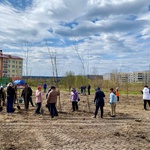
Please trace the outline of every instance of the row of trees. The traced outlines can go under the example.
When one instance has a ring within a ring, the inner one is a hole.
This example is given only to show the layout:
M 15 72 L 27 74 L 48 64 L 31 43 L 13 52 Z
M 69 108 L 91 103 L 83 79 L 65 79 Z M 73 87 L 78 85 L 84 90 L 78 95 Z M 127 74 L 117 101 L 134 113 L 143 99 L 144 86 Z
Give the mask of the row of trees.
M 83 76 L 81 75 L 75 76 L 75 73 L 70 71 L 71 72 L 66 72 L 66 74 L 64 77 L 55 79 L 53 77 L 51 78 L 36 78 L 34 79 L 30 78 L 27 80 L 28 79 L 23 79 L 27 82 L 32 86 L 36 86 L 41 85 L 41 86 L 45 83 L 49 86 L 54 85 L 60 88 L 60 89 L 70 91 L 71 87 L 72 89 L 73 87 L 78 89 L 78 91 L 81 86 L 88 86 L 88 84 L 90 84 L 92 88 L 91 89 L 94 93 L 95 88 L 99 86 L 100 87 L 106 92 L 110 92 L 109 91 L 110 88 L 114 88 L 119 87 L 120 92 L 124 93 L 125 94 L 136 93 L 140 93 L 140 92 L 143 88 L 144 84 L 142 83 L 130 83 L 124 82 L 126 83 L 120 83 L 116 82 L 113 80 L 105 80 L 101 79 L 97 76 L 93 76 L 93 78 L 89 78 L 88 76 Z

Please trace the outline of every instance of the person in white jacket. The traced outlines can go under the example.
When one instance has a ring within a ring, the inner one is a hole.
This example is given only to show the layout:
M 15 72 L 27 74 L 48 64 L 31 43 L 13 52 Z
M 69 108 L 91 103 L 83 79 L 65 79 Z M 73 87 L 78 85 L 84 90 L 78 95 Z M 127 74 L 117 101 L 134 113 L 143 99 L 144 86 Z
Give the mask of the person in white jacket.
M 142 91 L 144 104 L 144 110 L 147 110 L 147 106 L 146 108 L 148 102 L 150 108 L 150 90 L 146 84 L 144 88 Z

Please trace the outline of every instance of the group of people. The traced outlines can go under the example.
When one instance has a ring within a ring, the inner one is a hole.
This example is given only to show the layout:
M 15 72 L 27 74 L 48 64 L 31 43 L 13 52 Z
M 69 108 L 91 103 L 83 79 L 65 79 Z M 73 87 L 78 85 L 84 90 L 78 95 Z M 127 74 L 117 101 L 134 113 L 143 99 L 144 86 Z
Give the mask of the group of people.
M 52 119 L 54 116 L 58 116 L 58 112 L 56 106 L 57 100 L 57 96 L 61 95 L 60 94 L 59 90 L 57 91 L 55 86 L 51 86 L 51 88 L 47 91 L 46 95 L 47 103 L 46 105 L 50 113 Z M 9 83 L 7 86 L 7 113 L 13 113 L 15 110 L 13 106 L 16 96 L 16 92 L 15 88 L 12 83 Z M 98 111 L 99 107 L 101 111 L 101 118 L 103 118 L 103 113 L 104 113 L 103 109 L 104 105 L 104 99 L 105 95 L 103 91 L 101 91 L 99 87 L 96 89 L 94 101 L 96 107 L 95 112 L 94 118 L 96 118 Z M 34 108 L 34 105 L 32 99 L 32 90 L 30 86 L 29 86 L 26 82 L 23 91 L 22 89 L 21 96 L 24 101 L 25 109 L 28 110 L 29 108 L 29 101 Z M 41 86 L 38 86 L 36 91 L 35 94 L 35 99 L 36 107 L 35 114 L 40 114 L 43 100 Z M 78 103 L 80 100 L 79 95 L 76 89 L 74 88 L 72 88 L 70 95 L 70 99 L 72 103 L 72 111 L 78 111 Z M 116 97 L 112 88 L 110 90 L 110 98 L 111 112 L 111 116 L 114 117 L 115 117 L 116 113 L 116 107 L 117 97 L 119 102 L 119 96 L 118 96 Z M 119 94 L 118 89 L 118 87 L 115 92 L 117 91 L 118 93 L 116 94 Z M 46 92 L 45 90 L 44 88 L 44 92 Z
M 90 95 L 91 86 L 89 85 L 86 87 L 87 86 L 82 86 L 80 87 L 81 93 L 82 95 L 86 95 L 86 88 L 87 88 L 88 95 Z
M 57 96 L 59 96 L 59 91 L 56 91 L 56 87 L 54 86 L 53 85 L 50 89 L 49 91 L 48 89 L 47 102 L 48 109 L 50 112 L 51 118 L 55 117 L 53 116 L 58 116 L 58 113 L 56 108 Z M 9 83 L 8 83 L 6 91 L 7 98 L 7 102 L 6 109 L 7 113 L 13 113 L 15 111 L 14 104 L 15 100 L 17 96 L 16 93 L 15 87 L 11 82 Z M 25 111 L 29 109 L 29 102 L 34 108 L 34 105 L 32 99 L 32 94 L 33 92 L 30 86 L 26 83 L 25 83 L 24 87 L 21 93 L 20 98 L 22 98 L 24 102 Z M 42 103 L 43 99 L 42 95 L 41 86 L 38 86 L 36 91 L 35 94 L 35 99 L 36 107 L 35 114 L 40 114 L 41 112 Z M 0 107 L 1 105 L 1 100 L 2 100 L 4 104 L 4 94 L 1 93 L 2 88 L 0 91 Z
M 51 87 L 48 91 L 46 95 L 47 102 L 46 106 L 48 109 L 50 113 L 52 119 L 53 118 L 55 117 L 53 116 L 58 116 L 58 112 L 56 108 L 57 98 L 57 96 L 61 95 L 60 94 L 59 90 L 57 91 L 55 86 L 51 86 Z M 37 110 L 36 108 L 35 114 L 39 114 L 42 112 L 40 111 L 41 109 L 43 99 L 41 89 L 42 89 L 41 86 L 38 86 L 36 92 L 35 91 L 36 100 Z M 45 90 L 44 92 L 46 92 Z
M 11 82 L 7 84 L 7 88 L 6 92 L 7 98 L 7 103 L 6 110 L 7 108 L 7 113 L 13 113 L 15 111 L 15 107 L 14 109 L 13 104 L 19 103 L 18 102 L 17 93 L 17 89 L 15 85 L 14 86 Z M 34 108 L 34 105 L 32 99 L 32 91 L 31 87 L 27 84 L 25 84 L 24 90 L 23 88 L 20 98 L 21 97 L 22 97 L 24 101 L 25 109 L 27 110 L 29 107 L 29 101 Z
M 104 99 L 105 95 L 104 93 L 100 88 L 99 86 L 96 90 L 95 95 L 94 102 L 96 107 L 95 110 L 94 118 L 96 118 L 98 113 L 99 108 L 100 108 L 101 116 L 102 119 L 103 117 L 104 112 L 103 108 L 105 105 Z M 110 99 L 109 104 L 110 102 L 111 110 L 111 117 L 115 117 L 116 115 L 116 104 L 118 100 L 119 102 L 119 92 L 117 87 L 115 92 L 112 87 L 111 89 L 110 87 L 110 97 L 109 97 Z
M 59 90 L 57 91 L 55 86 L 51 86 L 51 88 L 47 91 L 46 95 L 47 103 L 46 105 L 50 113 L 52 119 L 54 116 L 58 116 L 58 112 L 56 106 L 57 100 L 57 96 L 61 95 L 60 94 Z M 100 109 L 100 117 L 103 118 L 104 112 L 103 107 L 105 106 L 105 102 L 104 101 L 105 95 L 103 91 L 102 91 L 99 86 L 98 88 L 96 88 L 94 100 L 95 108 L 94 118 L 96 118 L 98 113 L 99 107 Z M 16 93 L 15 88 L 14 88 L 12 83 L 9 83 L 7 86 L 7 112 L 10 113 L 14 112 L 13 103 L 15 99 L 16 95 Z M 116 115 L 116 104 L 118 100 L 119 102 L 119 93 L 118 86 L 114 92 L 113 88 L 110 88 L 110 95 L 109 97 L 110 101 L 109 101 L 111 108 L 111 117 L 115 117 Z M 30 86 L 26 83 L 24 89 L 22 90 L 21 97 L 22 97 L 24 101 L 25 109 L 29 109 L 29 102 L 31 102 L 31 105 L 34 106 L 32 99 L 32 90 Z M 40 114 L 41 112 L 42 103 L 43 99 L 42 94 L 42 90 L 41 92 L 42 87 L 40 86 L 38 86 L 36 91 L 35 93 L 35 97 L 36 107 L 35 114 Z M 78 103 L 80 100 L 79 95 L 76 89 L 74 88 L 72 88 L 70 95 L 70 99 L 72 103 L 72 111 L 77 111 L 78 109 Z M 148 103 L 150 107 L 150 89 L 147 87 L 149 86 L 145 86 L 143 90 L 141 91 L 143 95 L 144 105 L 144 109 L 147 110 L 147 103 Z M 3 106 L 4 104 L 6 95 L 2 92 L 3 90 L 1 87 L 0 92 L 0 107 L 1 105 L 1 99 L 3 102 Z M 46 92 L 45 90 L 44 88 L 44 92 Z

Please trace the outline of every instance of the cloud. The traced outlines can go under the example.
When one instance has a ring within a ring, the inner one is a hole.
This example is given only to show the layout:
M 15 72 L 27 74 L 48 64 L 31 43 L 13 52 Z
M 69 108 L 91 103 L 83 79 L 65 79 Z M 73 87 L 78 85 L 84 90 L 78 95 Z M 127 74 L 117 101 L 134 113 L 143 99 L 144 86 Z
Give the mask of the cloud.
M 26 49 L 29 49 L 29 57 L 30 63 L 29 72 L 33 75 L 52 75 L 52 69 L 49 55 L 48 48 L 52 51 L 55 51 L 57 59 L 59 75 L 65 75 L 66 71 L 72 71 L 76 74 L 83 74 L 83 67 L 80 59 L 77 54 L 79 54 L 84 64 L 86 74 L 88 73 L 92 74 L 94 66 L 96 67 L 99 74 L 109 72 L 120 67 L 120 64 L 124 64 L 124 71 L 128 71 L 130 67 L 130 71 L 142 70 L 146 70 L 148 65 L 149 58 L 150 20 L 149 22 L 150 12 L 149 8 L 150 4 L 149 0 L 144 0 L 140 1 L 134 0 L 81 0 L 50 0 L 30 0 L 20 1 L 0 0 L 0 20 L 1 24 L 0 33 L 0 49 L 7 53 L 25 58 Z M 143 63 L 143 57 L 146 62 Z M 75 44 L 77 49 L 74 49 Z M 38 71 L 42 69 L 42 71 Z

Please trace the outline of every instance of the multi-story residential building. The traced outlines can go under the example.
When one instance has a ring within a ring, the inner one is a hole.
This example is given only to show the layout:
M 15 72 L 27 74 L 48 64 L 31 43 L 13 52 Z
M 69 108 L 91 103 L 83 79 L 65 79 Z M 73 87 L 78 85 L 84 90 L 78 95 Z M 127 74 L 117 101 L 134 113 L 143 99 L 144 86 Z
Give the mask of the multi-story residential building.
M 0 50 L 0 76 L 1 78 L 4 77 L 18 78 L 18 79 L 22 78 L 23 64 L 23 58 L 19 57 L 6 54 L 4 54 L 3 55 L 2 50 Z
M 120 72 L 122 73 L 111 73 L 108 75 L 107 73 L 107 77 L 106 79 L 106 74 L 104 75 L 104 79 L 116 81 L 115 82 L 123 83 L 127 82 L 130 83 L 134 83 L 132 82 L 137 83 L 139 83 L 150 84 L 150 71 L 142 71 L 144 72 L 140 71 L 142 72 L 138 72 L 124 73 Z

